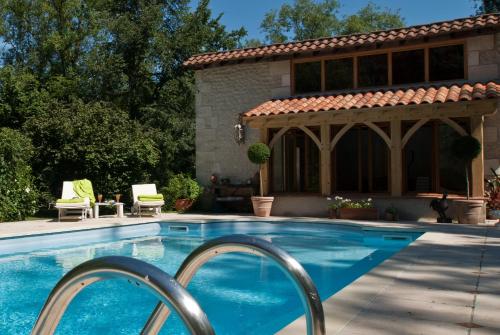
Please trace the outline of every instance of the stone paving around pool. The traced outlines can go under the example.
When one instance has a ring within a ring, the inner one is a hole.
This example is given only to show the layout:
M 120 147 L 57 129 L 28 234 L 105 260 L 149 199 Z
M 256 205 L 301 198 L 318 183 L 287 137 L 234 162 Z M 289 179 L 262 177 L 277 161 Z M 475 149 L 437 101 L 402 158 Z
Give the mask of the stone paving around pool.
M 324 302 L 327 334 L 356 335 L 442 334 L 487 335 L 500 334 L 500 228 L 493 226 L 477 226 L 430 224 L 410 222 L 397 223 L 379 222 L 354 222 L 370 229 L 391 228 L 415 229 L 427 232 L 415 242 Z M 170 221 L 208 222 L 213 220 L 248 221 L 257 219 L 251 216 L 225 215 L 163 214 L 159 217 L 138 218 L 128 217 L 123 219 L 105 218 L 75 222 L 53 222 L 49 220 L 40 220 L 6 223 L 0 223 L 0 238 L 5 237 L 135 224 L 161 220 Z M 306 334 L 305 318 L 301 317 L 279 333 L 285 335 Z M 338 224 L 353 224 L 345 221 L 303 218 L 287 218 L 271 217 L 269 221 L 287 221 L 296 219 L 302 222 L 334 222 Z

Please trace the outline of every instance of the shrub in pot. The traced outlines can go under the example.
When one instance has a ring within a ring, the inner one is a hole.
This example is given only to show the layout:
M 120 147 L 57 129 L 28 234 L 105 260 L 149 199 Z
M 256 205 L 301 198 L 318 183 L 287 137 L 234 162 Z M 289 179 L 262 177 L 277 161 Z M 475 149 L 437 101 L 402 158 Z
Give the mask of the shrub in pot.
M 482 216 L 484 204 L 484 200 L 470 199 L 469 172 L 469 166 L 472 160 L 478 156 L 481 152 L 481 145 L 478 140 L 471 136 L 467 135 L 457 138 L 452 145 L 452 153 L 458 160 L 464 164 L 466 180 L 466 199 L 458 199 L 454 201 L 458 222 L 466 224 L 476 224 L 482 221 Z
M 160 190 L 164 197 L 166 202 L 166 206 L 170 209 L 175 208 L 176 211 L 181 212 L 185 212 L 191 207 L 195 200 L 199 197 L 202 192 L 202 188 L 195 180 L 188 176 L 183 174 L 177 174 L 170 179 L 168 185 Z
M 273 200 L 274 202 L 274 197 L 264 196 L 263 191 L 263 184 L 262 177 L 259 170 L 260 192 L 260 196 L 252 196 L 251 198 L 255 216 L 264 217 L 270 216 Z M 259 165 L 259 168 L 269 160 L 271 154 L 271 150 L 266 144 L 262 143 L 255 143 L 250 145 L 247 152 L 247 156 L 252 163 Z
M 390 221 L 398 221 L 399 219 L 399 214 L 397 208 L 393 205 L 389 206 L 391 207 L 386 208 L 385 213 L 385 220 Z

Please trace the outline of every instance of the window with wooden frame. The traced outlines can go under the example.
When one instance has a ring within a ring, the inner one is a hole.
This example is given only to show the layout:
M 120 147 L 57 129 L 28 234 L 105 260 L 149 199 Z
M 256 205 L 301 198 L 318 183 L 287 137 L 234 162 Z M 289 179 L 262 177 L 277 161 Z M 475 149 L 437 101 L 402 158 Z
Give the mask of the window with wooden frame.
M 295 81 L 294 79 L 295 87 L 295 93 L 299 94 L 304 93 L 318 92 L 322 90 L 321 78 L 322 68 L 322 62 L 318 61 L 316 62 L 311 62 L 297 63 L 294 65 Z
M 458 45 L 441 46 L 433 48 L 429 48 L 429 81 L 438 81 L 460 79 L 465 79 L 464 56 L 464 45 Z
M 353 74 L 354 68 L 354 58 L 350 57 L 351 58 L 344 58 L 329 60 L 325 61 L 325 89 L 328 91 L 335 90 L 350 89 L 354 88 L 354 78 Z
M 451 146 L 455 139 L 461 136 L 459 133 L 448 125 L 438 120 L 434 120 L 426 123 L 415 132 L 405 146 L 403 150 L 403 178 L 404 182 L 403 186 L 405 193 L 440 193 L 445 192 L 456 194 L 465 194 L 465 171 L 463 163 L 456 160 L 451 153 Z M 457 119 L 456 121 L 460 126 L 468 131 L 469 127 L 468 121 L 464 119 Z M 404 132 L 408 131 L 415 123 L 406 121 L 402 124 Z
M 385 54 L 381 54 L 362 56 L 358 57 L 358 87 L 384 86 L 388 85 L 389 72 L 388 71 L 389 68 L 388 63 L 388 53 L 383 53 Z
M 370 87 L 400 85 L 459 79 L 463 79 L 467 77 L 465 65 L 465 46 L 463 41 L 434 43 L 422 46 L 393 48 L 385 52 L 361 52 L 347 56 L 325 56 L 292 61 L 292 80 L 295 94 L 355 89 L 365 87 Z
M 425 80 L 425 49 L 417 49 L 415 50 L 401 51 L 392 53 L 392 84 L 394 85 L 415 83 L 424 82 Z
M 331 173 L 334 191 L 341 192 L 380 193 L 385 193 L 389 191 L 390 173 L 390 151 L 384 140 L 370 128 L 364 125 L 359 125 L 348 130 L 339 140 L 331 154 Z M 381 123 L 377 125 L 387 133 L 389 130 L 389 123 Z M 332 126 L 333 134 L 337 133 L 343 126 Z

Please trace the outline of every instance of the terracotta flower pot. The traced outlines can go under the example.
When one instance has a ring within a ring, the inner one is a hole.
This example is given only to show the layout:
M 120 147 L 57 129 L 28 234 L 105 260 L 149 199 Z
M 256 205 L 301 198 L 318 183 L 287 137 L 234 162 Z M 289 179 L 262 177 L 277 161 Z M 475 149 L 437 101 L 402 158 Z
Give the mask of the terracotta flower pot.
M 483 200 L 470 200 L 460 199 L 453 201 L 457 218 L 459 224 L 477 224 L 485 221 L 484 214 L 485 213 L 484 208 L 485 204 Z
M 363 220 L 378 220 L 378 210 L 375 208 L 340 208 L 339 211 L 339 217 L 340 219 Z
M 188 210 L 192 205 L 193 204 L 193 200 L 187 199 L 177 199 L 174 206 L 177 212 L 184 212 Z
M 271 212 L 272 206 L 274 199 L 274 197 L 268 197 L 252 196 L 251 198 L 253 206 L 254 211 L 254 215 L 260 217 L 269 217 Z

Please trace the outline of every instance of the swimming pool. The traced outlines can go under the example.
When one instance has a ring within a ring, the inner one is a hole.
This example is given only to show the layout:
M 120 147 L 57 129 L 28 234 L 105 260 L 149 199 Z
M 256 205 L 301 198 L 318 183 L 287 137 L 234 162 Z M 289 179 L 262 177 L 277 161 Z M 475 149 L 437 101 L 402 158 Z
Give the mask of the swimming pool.
M 249 222 L 219 223 L 205 224 L 153 223 L 114 228 L 0 240 L 0 334 L 28 334 L 51 289 L 62 276 L 75 266 L 89 259 L 110 255 L 130 256 L 152 263 L 172 275 L 190 252 L 207 240 L 228 234 L 245 234 L 263 238 L 286 250 L 302 264 L 316 284 L 323 301 L 421 236 L 420 232 L 370 230 L 355 226 L 287 222 L 283 223 Z M 217 334 L 273 334 L 304 313 L 303 308 L 295 288 L 277 266 L 267 259 L 243 254 L 226 254 L 211 260 L 194 277 L 188 289 L 205 311 Z M 82 291 L 70 305 L 57 330 L 56 334 L 138 334 L 156 304 L 155 298 L 124 280 L 114 280 L 96 283 Z M 187 332 L 177 316 L 173 314 L 160 334 L 183 334 Z

